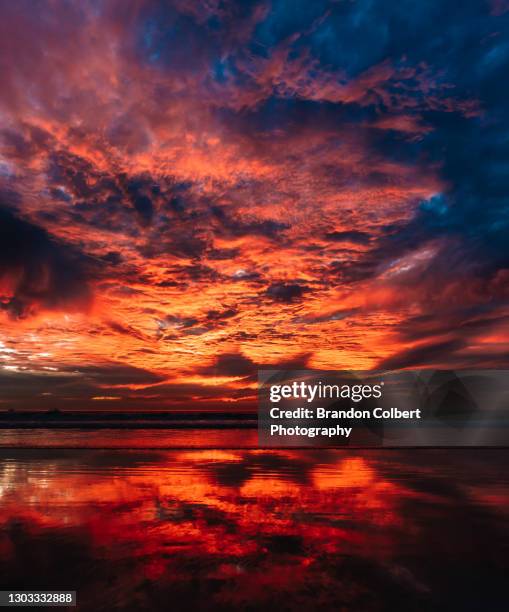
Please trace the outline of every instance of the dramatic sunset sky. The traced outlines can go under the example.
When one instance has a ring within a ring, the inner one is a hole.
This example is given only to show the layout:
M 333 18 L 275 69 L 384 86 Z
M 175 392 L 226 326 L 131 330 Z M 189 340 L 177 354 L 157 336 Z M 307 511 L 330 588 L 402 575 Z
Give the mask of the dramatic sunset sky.
M 356 368 L 501 367 L 508 366 L 509 262 L 509 4 L 501 0 L 354 0 L 192 1 L 113 0 L 0 0 L 0 408 L 144 409 L 253 408 L 258 367 Z

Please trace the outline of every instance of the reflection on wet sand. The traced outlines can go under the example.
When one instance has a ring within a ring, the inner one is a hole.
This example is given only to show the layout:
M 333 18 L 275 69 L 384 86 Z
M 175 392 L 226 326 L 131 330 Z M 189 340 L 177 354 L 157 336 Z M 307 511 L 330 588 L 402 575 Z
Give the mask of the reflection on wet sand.
M 504 587 L 508 538 L 508 502 L 507 451 L 367 451 L 189 450 L 183 451 L 113 450 L 3 449 L 0 456 L 0 572 L 2 588 L 76 589 L 81 610 L 251 609 L 308 610 L 503 610 L 507 599 Z

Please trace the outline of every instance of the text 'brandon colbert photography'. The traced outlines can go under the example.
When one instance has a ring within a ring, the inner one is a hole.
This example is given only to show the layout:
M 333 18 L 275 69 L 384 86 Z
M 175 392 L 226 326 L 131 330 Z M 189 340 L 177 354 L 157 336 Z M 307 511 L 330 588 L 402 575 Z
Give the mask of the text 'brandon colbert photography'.
M 270 428 L 270 436 L 295 436 L 314 437 L 318 436 L 333 437 L 340 436 L 349 437 L 354 427 L 343 427 L 339 425 L 330 426 L 330 420 L 334 420 L 405 419 L 421 419 L 421 409 L 403 410 L 396 407 L 385 408 L 377 407 L 370 409 L 360 409 L 352 407 L 348 409 L 328 409 L 324 407 L 300 407 L 289 409 L 284 409 L 274 405 L 270 408 L 269 415 L 271 419 L 296 421 L 305 420 L 326 420 L 328 426 L 303 427 L 292 422 L 290 426 L 285 426 L 280 423 L 271 423 Z M 361 384 L 349 385 L 325 384 L 320 381 L 315 384 L 294 381 L 290 384 L 270 386 L 270 403 L 278 403 L 283 399 L 305 400 L 310 403 L 317 399 L 340 400 L 350 400 L 354 402 L 371 399 L 381 399 L 384 381 L 377 384 Z

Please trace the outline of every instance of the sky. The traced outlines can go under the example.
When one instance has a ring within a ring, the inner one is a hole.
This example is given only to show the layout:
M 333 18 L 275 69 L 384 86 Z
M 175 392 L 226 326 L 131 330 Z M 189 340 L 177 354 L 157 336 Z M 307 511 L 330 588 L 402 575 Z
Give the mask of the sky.
M 411 0 L 264 1 L 45 0 L 0 0 L 0 409 L 254 409 L 258 368 L 354 369 L 508 368 L 509 260 L 509 3 L 502 0 Z

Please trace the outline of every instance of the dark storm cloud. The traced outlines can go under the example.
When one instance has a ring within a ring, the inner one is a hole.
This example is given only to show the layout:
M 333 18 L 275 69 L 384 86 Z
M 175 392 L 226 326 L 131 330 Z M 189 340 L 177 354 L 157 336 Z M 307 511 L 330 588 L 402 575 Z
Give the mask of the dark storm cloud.
M 74 248 L 54 239 L 43 229 L 18 217 L 8 208 L 0 207 L 0 277 L 10 285 L 11 289 L 2 299 L 2 306 L 13 317 L 23 317 L 33 308 L 56 309 L 66 307 L 86 307 L 92 298 L 89 280 L 95 265 L 93 261 Z
M 122 254 L 116 251 L 109 251 L 109 252 L 105 254 L 102 258 L 104 262 L 113 266 L 117 266 L 121 264 L 123 262 L 123 258 Z
M 277 361 L 264 363 L 258 363 L 254 361 L 240 352 L 224 353 L 217 356 L 214 363 L 199 370 L 200 373 L 206 376 L 214 376 L 243 377 L 251 380 L 255 380 L 259 370 L 276 369 L 287 370 L 304 369 L 307 367 L 312 356 L 310 353 L 304 353 L 293 356 L 289 358 Z
M 212 249 L 207 252 L 207 256 L 210 260 L 215 261 L 220 261 L 234 259 L 240 254 L 240 249 L 234 248 L 224 248 L 222 249 Z
M 212 28 L 202 27 L 190 14 L 183 14 L 170 4 L 165 2 L 151 2 L 146 4 L 140 16 L 137 31 L 137 45 L 139 54 L 149 63 L 160 68 L 169 70 L 177 68 L 183 72 L 197 72 L 207 64 L 211 55 L 219 55 L 219 36 L 215 36 Z
M 137 330 L 130 326 L 124 325 L 118 322 L 114 321 L 108 321 L 107 324 L 110 329 L 115 332 L 119 334 L 128 336 L 142 340 L 146 340 L 145 336 Z
M 126 392 L 128 385 L 150 385 L 158 383 L 164 380 L 159 376 L 149 371 L 125 364 L 117 363 L 110 363 L 99 366 L 67 366 L 58 371 L 32 370 L 6 371 L 0 367 L 0 383 L 2 387 L 2 399 L 6 408 L 13 407 L 34 407 L 34 398 L 38 399 L 36 409 L 59 407 L 68 408 L 71 401 L 76 408 L 82 401 L 86 406 L 93 396 L 119 395 L 118 388 Z
M 266 295 L 275 301 L 283 303 L 290 303 L 301 300 L 306 292 L 310 291 L 310 288 L 304 285 L 297 283 L 273 283 L 266 290 Z
M 80 366 L 76 368 L 67 367 L 66 371 L 75 373 L 100 386 L 114 386 L 134 384 L 145 385 L 154 384 L 162 381 L 166 378 L 155 373 L 145 369 L 121 363 L 111 363 L 100 366 Z
M 387 370 L 396 370 L 404 368 L 417 367 L 421 367 L 453 361 L 454 353 L 465 346 L 465 341 L 459 338 L 428 343 L 399 352 L 392 356 L 379 362 L 376 369 Z
M 214 364 L 201 369 L 200 372 L 205 375 L 216 376 L 239 376 L 246 377 L 252 375 L 256 367 L 255 363 L 249 358 L 240 353 L 223 353 L 225 354 L 218 355 Z
M 198 318 L 188 317 L 182 317 L 174 315 L 169 315 L 161 322 L 161 326 L 164 327 L 189 328 L 195 326 L 198 322 Z
M 140 194 L 135 194 L 132 196 L 132 200 L 134 207 L 138 214 L 142 225 L 148 225 L 151 221 L 153 217 L 154 211 L 152 200 L 147 196 Z
M 224 209 L 218 206 L 211 206 L 211 214 L 218 220 L 221 226 L 227 234 L 238 237 L 250 235 L 258 235 L 274 239 L 278 237 L 282 231 L 289 228 L 289 225 L 271 220 L 253 221 L 246 221 L 239 219 L 235 219 L 228 215 Z
M 393 253 L 401 253 L 433 239 L 442 238 L 449 240 L 439 254 L 439 261 L 435 263 L 436 268 L 442 267 L 452 276 L 462 268 L 475 266 L 479 274 L 490 275 L 509 266 L 509 251 L 507 239 L 509 235 L 508 207 L 509 175 L 505 170 L 509 160 L 509 130 L 503 118 L 502 108 L 505 104 L 504 88 L 500 86 L 500 97 L 491 95 L 492 108 L 486 108 L 486 116 L 482 119 L 469 119 L 450 116 L 446 122 L 442 117 L 434 117 L 438 129 L 426 139 L 429 154 L 443 161 L 441 173 L 448 188 L 420 205 L 414 218 L 389 237 L 382 247 Z
M 152 202 L 148 203 L 137 181 L 133 178 L 133 186 L 126 185 L 127 181 L 125 177 L 97 169 L 93 164 L 78 155 L 59 149 L 49 150 L 47 166 L 47 177 L 50 187 L 49 192 L 53 199 L 69 205 L 61 208 L 51 221 L 55 223 L 67 221 L 74 225 L 83 225 L 111 232 L 124 233 L 134 236 L 144 227 L 150 224 L 153 213 Z M 45 211 L 38 211 L 42 221 L 49 220 Z
M 126 190 L 137 213 L 141 225 L 146 226 L 150 224 L 154 215 L 154 205 L 152 200 L 148 193 L 153 183 L 140 179 L 131 179 L 126 182 Z
M 188 265 L 174 266 L 170 269 L 173 275 L 173 277 L 184 282 L 212 282 L 219 279 L 219 275 L 217 271 L 207 265 L 198 263 Z
M 120 197 L 121 193 L 112 177 L 97 170 L 90 162 L 79 156 L 63 150 L 55 150 L 49 154 L 47 175 L 50 181 L 57 186 L 64 187 L 75 197 L 79 199 L 87 199 L 97 196 L 102 196 L 106 193 L 111 193 Z
M 245 82 L 245 76 L 238 69 L 234 61 L 230 61 L 229 53 L 247 42 L 252 35 L 255 24 L 266 11 L 265 5 L 259 1 L 208 3 L 170 3 L 157 0 L 143 3 L 135 29 L 135 53 L 151 66 L 167 72 L 179 72 L 192 76 L 201 74 L 205 70 L 211 83 L 222 85 L 231 80 Z
M 483 331 L 486 332 L 508 322 L 509 314 L 496 314 L 497 306 L 502 307 L 502 303 L 497 305 L 489 303 L 473 307 L 454 309 L 438 318 L 433 314 L 427 314 L 406 318 L 398 328 L 398 332 L 405 341 L 421 341 L 428 337 L 449 335 L 452 329 L 457 336 L 463 335 L 466 339 L 470 335 Z
M 23 133 L 13 130 L 5 129 L 0 132 L 0 138 L 2 141 L 6 151 L 8 151 L 10 157 L 22 159 L 30 159 L 36 152 L 36 148 L 29 138 L 25 137 Z
M 229 308 L 220 311 L 218 310 L 209 310 L 206 315 L 206 319 L 210 321 L 215 321 L 215 322 L 224 320 L 233 317 L 238 314 L 238 310 L 234 308 Z
M 146 241 L 140 249 L 140 253 L 147 258 L 156 258 L 159 256 L 169 255 L 184 259 L 190 259 L 196 261 L 200 260 L 205 253 L 209 245 L 207 238 L 203 236 L 201 230 L 197 227 L 193 227 L 191 219 L 187 223 L 180 221 L 173 221 L 165 217 L 161 217 L 158 221 L 146 235 Z

